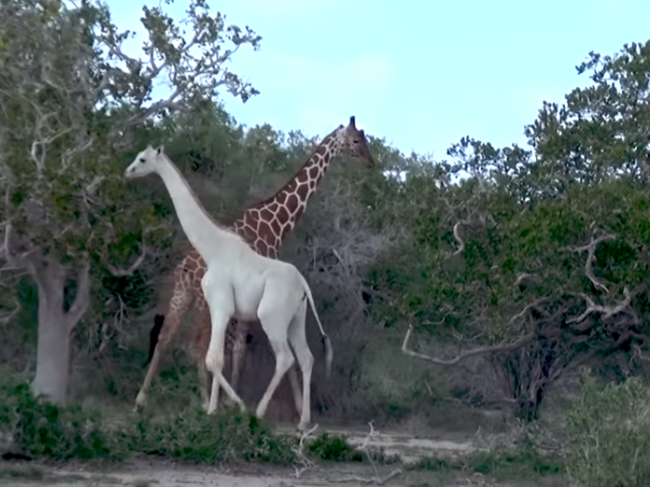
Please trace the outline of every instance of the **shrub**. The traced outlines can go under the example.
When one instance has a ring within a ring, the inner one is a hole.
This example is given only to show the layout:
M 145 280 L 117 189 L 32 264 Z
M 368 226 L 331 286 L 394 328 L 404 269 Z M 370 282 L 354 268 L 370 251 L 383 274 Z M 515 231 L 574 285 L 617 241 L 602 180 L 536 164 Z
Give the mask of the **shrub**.
M 569 476 L 576 485 L 587 487 L 638 487 L 650 485 L 650 395 L 645 385 L 638 378 L 631 378 L 620 384 L 611 384 L 600 388 L 592 377 L 586 377 L 582 387 L 580 399 L 570 412 L 568 420 L 568 452 L 566 464 Z
M 59 460 L 65 460 L 73 458 L 87 460 L 101 458 L 119 460 L 127 457 L 126 440 L 128 435 L 121 433 L 109 434 L 102 425 L 102 420 L 98 413 L 86 410 L 78 406 L 72 406 L 61 408 L 47 402 L 35 400 L 27 384 L 20 384 L 16 386 L 5 386 L 2 392 L 2 405 L 0 409 L 0 429 L 3 437 L 7 437 L 22 453 L 38 457 L 43 457 Z

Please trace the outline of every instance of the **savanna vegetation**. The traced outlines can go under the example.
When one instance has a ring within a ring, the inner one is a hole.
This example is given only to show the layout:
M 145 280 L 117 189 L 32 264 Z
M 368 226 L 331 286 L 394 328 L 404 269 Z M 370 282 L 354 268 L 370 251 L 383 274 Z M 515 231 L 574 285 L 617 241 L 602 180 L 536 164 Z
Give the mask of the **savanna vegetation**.
M 567 94 L 561 103 L 542 102 L 536 119 L 526 126 L 527 146 L 497 147 L 467 136 L 449 148 L 444 159 L 401 153 L 378 134 L 367 134 L 376 167 L 366 168 L 341 158 L 334 161 L 296 229 L 283 246 L 281 258 L 297 265 L 312 287 L 321 319 L 333 340 L 334 377 L 324 380 L 313 322 L 307 324 L 317 362 L 312 387 L 316 421 L 322 424 L 372 424 L 379 427 L 459 430 L 499 429 L 486 420 L 486 410 L 526 426 L 525 444 L 514 454 L 484 454 L 459 467 L 492 472 L 495 466 L 523 462 L 536 472 L 561 472 L 577 485 L 648 485 L 648 389 L 646 380 L 650 311 L 650 42 L 639 42 L 607 54 L 590 53 L 576 69 L 591 82 Z M 252 203 L 274 194 L 310 155 L 320 140 L 297 131 L 285 134 L 268 125 L 244 127 L 223 109 L 223 96 L 265 96 L 230 70 L 228 62 L 241 49 L 256 49 L 263 40 L 253 30 L 232 25 L 201 0 L 191 1 L 184 24 L 167 16 L 164 6 L 142 8 L 145 43 L 138 56 L 123 48 L 131 35 L 113 22 L 108 6 L 88 0 L 76 7 L 54 0 L 3 0 L 0 4 L 0 182 L 1 196 L 0 359 L 3 387 L 0 420 L 4 441 L 26 454 L 59 459 L 100 457 L 120 460 L 135 452 L 211 462 L 236 461 L 296 462 L 296 457 L 348 461 L 365 458 L 341 441 L 322 438 L 298 456 L 295 439 L 276 434 L 267 423 L 228 410 L 211 419 L 200 411 L 195 367 L 183 347 L 193 326 L 190 314 L 154 385 L 146 411 L 130 413 L 144 372 L 153 317 L 168 305 L 171 271 L 188 248 L 165 189 L 157 178 L 128 184 L 123 169 L 146 144 L 163 144 L 210 212 L 226 224 Z M 249 344 L 241 380 L 245 398 L 256 403 L 270 377 L 271 352 L 258 332 Z M 545 423 L 556 424 L 553 467 L 532 444 Z M 293 421 L 289 388 L 282 387 L 267 419 Z M 348 121 L 348 113 L 337 120 L 323 120 L 323 134 Z M 425 460 L 417 468 L 456 468 L 441 461 Z M 169 90 L 153 89 L 166 81 Z

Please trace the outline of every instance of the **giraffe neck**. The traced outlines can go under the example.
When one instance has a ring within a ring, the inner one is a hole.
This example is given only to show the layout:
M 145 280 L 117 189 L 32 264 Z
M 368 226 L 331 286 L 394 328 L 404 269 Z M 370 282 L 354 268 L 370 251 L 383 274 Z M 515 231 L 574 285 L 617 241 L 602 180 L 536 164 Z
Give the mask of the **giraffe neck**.
M 158 158 L 156 171 L 160 176 L 168 191 L 183 230 L 192 245 L 208 265 L 223 256 L 224 251 L 240 237 L 221 227 L 211 218 L 194 193 L 185 179 L 177 168 L 165 155 L 161 153 L 162 157 Z
M 295 226 L 299 218 L 304 212 L 311 197 L 316 191 L 318 185 L 329 166 L 332 159 L 340 153 L 340 143 L 337 138 L 337 129 L 326 137 L 319 145 L 311 156 L 303 165 L 289 182 L 272 197 L 249 208 L 244 216 L 244 220 L 251 219 L 266 221 L 271 226 L 276 242 L 268 241 L 268 245 L 277 248 L 285 237 Z

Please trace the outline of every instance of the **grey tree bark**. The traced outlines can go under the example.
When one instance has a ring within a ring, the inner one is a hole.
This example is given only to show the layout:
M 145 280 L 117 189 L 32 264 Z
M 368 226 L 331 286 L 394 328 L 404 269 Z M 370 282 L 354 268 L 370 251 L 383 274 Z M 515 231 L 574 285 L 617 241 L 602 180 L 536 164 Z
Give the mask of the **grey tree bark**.
M 54 256 L 38 257 L 29 268 L 38 286 L 38 332 L 36 374 L 32 384 L 32 390 L 35 396 L 42 396 L 56 404 L 64 404 L 68 392 L 70 369 L 70 337 L 72 331 L 88 309 L 90 302 L 90 276 L 88 263 L 84 263 L 77 277 L 77 288 L 75 297 L 70 307 L 65 311 L 64 292 L 69 270 Z

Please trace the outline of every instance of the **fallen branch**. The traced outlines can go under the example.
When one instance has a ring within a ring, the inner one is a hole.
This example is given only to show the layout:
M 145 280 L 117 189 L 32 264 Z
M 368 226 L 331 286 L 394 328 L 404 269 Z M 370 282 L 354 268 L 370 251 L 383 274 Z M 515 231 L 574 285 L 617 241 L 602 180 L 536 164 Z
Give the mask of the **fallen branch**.
M 362 445 L 357 449 L 365 454 L 373 470 L 374 475 L 369 478 L 361 477 L 354 475 L 333 480 L 338 483 L 351 482 L 357 482 L 370 485 L 384 485 L 388 482 L 402 473 L 402 469 L 396 469 L 392 471 L 384 477 L 380 477 L 375 464 L 370 453 L 368 451 L 368 445 L 370 438 L 375 435 L 373 421 L 369 422 L 370 431 L 364 440 Z
M 439 365 L 444 365 L 446 366 L 455 365 L 473 356 L 498 352 L 514 351 L 533 340 L 536 335 L 532 332 L 524 335 L 515 341 L 508 343 L 491 346 L 480 347 L 463 352 L 452 359 L 441 359 L 409 349 L 408 346 L 414 326 L 410 325 L 405 336 L 401 349 L 403 353 L 409 356 L 433 363 Z
M 314 462 L 307 457 L 304 452 L 304 441 L 318 428 L 318 424 L 315 424 L 311 429 L 305 432 L 300 435 L 299 442 L 297 447 L 292 447 L 292 451 L 294 452 L 298 466 L 294 466 L 296 479 L 299 479 L 301 475 L 304 471 L 308 470 L 314 467 Z

